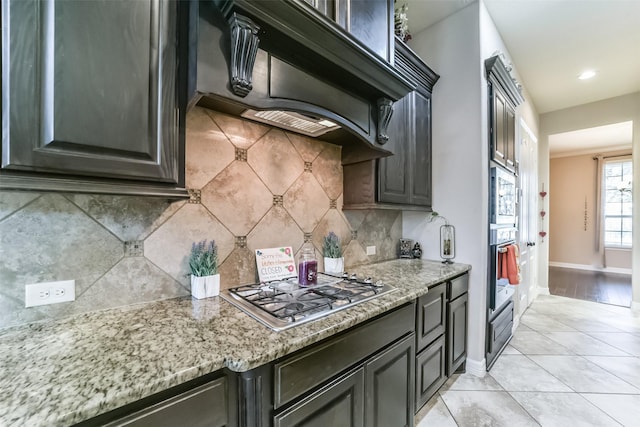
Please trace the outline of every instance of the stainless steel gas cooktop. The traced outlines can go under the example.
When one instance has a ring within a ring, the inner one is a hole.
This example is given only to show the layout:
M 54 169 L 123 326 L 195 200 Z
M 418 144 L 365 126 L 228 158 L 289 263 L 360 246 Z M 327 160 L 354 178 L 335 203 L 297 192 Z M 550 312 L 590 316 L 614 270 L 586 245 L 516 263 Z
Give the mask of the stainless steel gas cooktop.
M 367 278 L 360 278 L 346 273 L 340 277 L 333 276 L 323 273 L 318 273 L 318 285 L 306 287 L 300 286 L 295 278 L 284 281 L 254 284 L 239 286 L 220 293 L 222 297 L 259 321 L 274 330 L 279 331 L 311 321 L 395 290 L 393 286 Z

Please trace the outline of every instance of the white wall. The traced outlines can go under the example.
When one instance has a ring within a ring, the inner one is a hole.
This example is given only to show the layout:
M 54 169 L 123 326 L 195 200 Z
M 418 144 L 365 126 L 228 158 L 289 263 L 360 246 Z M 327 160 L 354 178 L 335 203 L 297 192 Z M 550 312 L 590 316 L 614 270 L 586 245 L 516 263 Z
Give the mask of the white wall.
M 485 127 L 480 113 L 483 107 L 479 42 L 479 3 L 473 3 L 460 11 L 420 33 L 414 35 L 410 45 L 441 77 L 433 90 L 433 145 L 432 149 L 433 165 L 433 209 L 448 219 L 456 228 L 456 261 L 471 264 L 469 300 L 468 370 L 473 371 L 476 366 L 479 374 L 484 370 L 486 306 L 487 199 L 487 179 L 486 174 L 487 150 L 483 149 L 486 138 Z M 403 212 L 403 236 L 420 241 L 424 248 L 424 258 L 439 259 L 439 228 L 442 222 L 427 223 L 428 213 Z
M 488 164 L 489 160 L 487 88 L 483 61 L 499 49 L 509 58 L 508 53 L 482 1 L 471 4 L 453 15 L 414 35 L 409 45 L 435 71 L 441 76 L 433 91 L 433 148 L 433 209 L 448 219 L 456 228 L 456 261 L 471 264 L 469 300 L 467 371 L 483 376 L 485 368 L 485 350 L 488 229 Z M 439 228 L 442 222 L 428 223 L 429 214 L 403 211 L 403 236 L 419 241 L 424 248 L 423 258 L 439 259 Z M 530 128 L 537 134 L 537 114 L 531 103 L 519 109 L 518 114 L 524 116 Z

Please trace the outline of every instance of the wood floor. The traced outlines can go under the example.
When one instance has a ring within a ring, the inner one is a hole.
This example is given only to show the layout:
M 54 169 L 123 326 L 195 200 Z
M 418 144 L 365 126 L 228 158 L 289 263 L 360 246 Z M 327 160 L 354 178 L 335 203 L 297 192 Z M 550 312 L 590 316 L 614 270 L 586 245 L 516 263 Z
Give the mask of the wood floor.
M 549 267 L 549 290 L 552 295 L 562 296 L 572 298 L 602 303 L 629 307 L 631 303 L 631 275 L 572 269 L 557 267 Z

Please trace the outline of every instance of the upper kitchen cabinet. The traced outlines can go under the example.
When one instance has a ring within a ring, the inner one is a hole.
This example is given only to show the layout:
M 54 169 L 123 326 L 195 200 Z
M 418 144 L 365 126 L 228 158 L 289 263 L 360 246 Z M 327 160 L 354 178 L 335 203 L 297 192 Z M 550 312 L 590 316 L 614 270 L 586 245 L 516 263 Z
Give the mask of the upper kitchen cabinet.
M 393 26 L 394 0 L 303 0 L 337 23 L 356 38 L 365 46 L 382 58 L 388 61 L 393 60 L 394 35 Z
M 488 81 L 490 142 L 491 146 L 491 159 L 511 171 L 517 173 L 518 160 L 516 151 L 517 147 L 515 136 L 515 109 L 524 99 L 521 94 L 517 83 L 511 76 L 500 56 L 493 56 L 485 61 L 485 65 Z
M 388 129 L 389 141 L 383 146 L 394 154 L 374 161 L 344 166 L 344 209 L 388 208 L 392 209 L 431 210 L 431 168 L 432 164 L 431 157 L 431 95 L 433 87 L 439 77 L 412 51 L 398 39 L 395 48 L 395 67 L 415 83 L 416 89 L 395 103 Z
M 186 101 L 186 87 L 180 83 L 186 80 L 178 66 L 178 20 L 185 15 L 179 2 L 156 0 L 123 1 L 99 0 L 88 2 L 68 1 L 10 0 L 2 3 L 2 161 L 0 173 L 0 189 L 64 191 L 184 197 L 184 109 L 179 106 Z

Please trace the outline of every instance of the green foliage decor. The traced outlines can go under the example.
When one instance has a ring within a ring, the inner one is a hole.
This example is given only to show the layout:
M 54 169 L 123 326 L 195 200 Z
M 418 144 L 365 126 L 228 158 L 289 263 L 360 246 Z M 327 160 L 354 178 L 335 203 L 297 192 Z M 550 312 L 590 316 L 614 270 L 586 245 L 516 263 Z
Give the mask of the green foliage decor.
M 340 239 L 335 233 L 331 231 L 328 235 L 324 237 L 323 250 L 323 256 L 329 258 L 342 258 L 342 250 L 341 246 Z
M 218 273 L 218 264 L 217 247 L 214 240 L 211 240 L 208 244 L 206 239 L 200 242 L 194 242 L 192 245 L 189 261 L 190 270 L 192 275 L 200 277 L 214 275 Z

